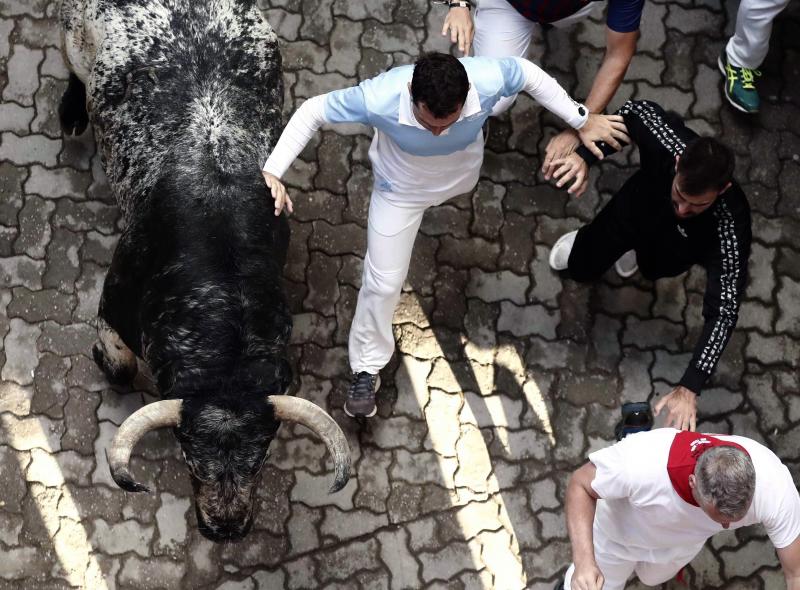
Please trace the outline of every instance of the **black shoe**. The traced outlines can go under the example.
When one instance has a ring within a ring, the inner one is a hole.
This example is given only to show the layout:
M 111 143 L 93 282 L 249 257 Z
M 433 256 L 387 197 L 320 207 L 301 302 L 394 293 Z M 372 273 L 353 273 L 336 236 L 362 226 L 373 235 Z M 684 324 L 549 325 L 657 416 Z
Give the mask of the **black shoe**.
M 344 406 L 344 410 L 347 415 L 351 417 L 371 417 L 375 415 L 377 411 L 375 399 L 375 395 L 380 386 L 380 379 L 379 375 L 373 375 L 363 371 L 354 375 Z

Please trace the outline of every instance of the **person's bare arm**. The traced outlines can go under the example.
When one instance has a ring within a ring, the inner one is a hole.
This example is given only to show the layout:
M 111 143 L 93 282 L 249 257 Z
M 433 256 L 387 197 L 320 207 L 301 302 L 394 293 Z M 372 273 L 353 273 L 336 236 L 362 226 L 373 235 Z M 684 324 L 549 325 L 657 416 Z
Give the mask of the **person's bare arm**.
M 600 67 L 595 77 L 590 91 L 585 103 L 591 112 L 599 113 L 604 111 L 616 93 L 623 79 L 634 54 L 640 31 L 621 33 L 606 27 L 606 50 Z
M 787 547 L 777 550 L 778 555 L 783 571 L 787 585 L 787 590 L 800 590 L 800 536 Z
M 591 462 L 587 462 L 572 474 L 568 484 L 566 496 L 566 516 L 568 532 L 572 547 L 573 560 L 575 567 L 571 583 L 572 590 L 602 590 L 604 579 L 597 565 L 595 558 L 593 540 L 593 524 L 596 508 L 596 503 L 599 497 L 594 491 L 591 485 L 596 473 L 595 467 Z

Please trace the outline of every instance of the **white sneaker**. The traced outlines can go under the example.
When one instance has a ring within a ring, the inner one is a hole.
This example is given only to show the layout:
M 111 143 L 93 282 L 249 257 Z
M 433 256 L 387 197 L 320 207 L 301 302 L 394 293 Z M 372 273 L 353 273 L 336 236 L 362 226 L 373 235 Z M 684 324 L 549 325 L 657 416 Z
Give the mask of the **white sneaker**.
M 634 275 L 638 270 L 638 265 L 635 250 L 629 250 L 618 259 L 615 263 L 615 269 L 618 275 L 623 278 L 628 278 Z
M 578 230 L 574 230 L 561 236 L 554 245 L 549 256 L 549 264 L 553 270 L 559 271 L 567 269 L 569 258 Z

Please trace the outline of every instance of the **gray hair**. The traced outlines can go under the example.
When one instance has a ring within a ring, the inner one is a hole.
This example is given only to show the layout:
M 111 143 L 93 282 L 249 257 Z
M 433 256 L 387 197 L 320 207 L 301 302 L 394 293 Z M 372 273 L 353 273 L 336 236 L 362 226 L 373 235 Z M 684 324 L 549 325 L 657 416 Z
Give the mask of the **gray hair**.
M 743 518 L 751 503 L 755 488 L 755 472 L 753 464 L 748 454 L 737 448 L 730 446 L 718 446 L 710 449 L 702 454 L 698 460 L 694 469 L 696 494 L 703 503 L 713 505 L 723 516 L 736 520 Z

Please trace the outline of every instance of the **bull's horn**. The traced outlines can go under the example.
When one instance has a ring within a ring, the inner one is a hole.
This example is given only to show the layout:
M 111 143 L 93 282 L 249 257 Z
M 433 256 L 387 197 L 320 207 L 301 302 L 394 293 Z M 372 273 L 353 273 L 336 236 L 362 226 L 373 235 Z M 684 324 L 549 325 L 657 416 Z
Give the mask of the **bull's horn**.
M 169 426 L 175 426 L 179 423 L 182 400 L 178 399 L 171 399 L 154 402 L 142 407 L 127 418 L 119 428 L 112 442 L 111 448 L 107 452 L 107 457 L 112 477 L 119 487 L 127 491 L 135 492 L 150 491 L 148 487 L 135 481 L 132 477 L 129 468 L 130 454 L 137 443 L 148 431 Z
M 323 440 L 334 462 L 335 470 L 335 476 L 334 481 L 330 489 L 330 493 L 336 492 L 345 486 L 349 478 L 350 466 L 351 459 L 349 445 L 342 430 L 330 415 L 312 402 L 299 398 L 283 395 L 273 395 L 266 398 L 273 405 L 275 414 L 278 419 L 298 423 L 308 428 Z

